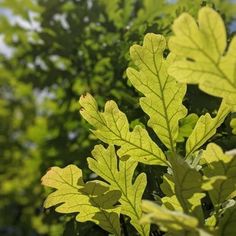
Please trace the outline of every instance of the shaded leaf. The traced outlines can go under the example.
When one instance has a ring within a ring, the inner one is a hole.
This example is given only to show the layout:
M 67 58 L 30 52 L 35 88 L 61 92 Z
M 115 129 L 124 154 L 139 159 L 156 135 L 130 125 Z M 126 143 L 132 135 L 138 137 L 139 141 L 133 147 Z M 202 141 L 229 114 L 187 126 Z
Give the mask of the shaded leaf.
M 188 138 L 192 132 L 196 124 L 198 119 L 198 115 L 194 113 L 187 115 L 186 117 L 180 120 L 179 128 L 179 132 L 177 140 L 177 142 L 184 142 L 185 138 Z
M 232 126 L 232 133 L 236 135 L 236 118 L 232 118 L 231 122 L 230 123 L 231 128 Z
M 236 156 L 232 156 L 224 154 L 221 148 L 217 145 L 213 143 L 209 143 L 205 151 L 203 151 L 202 157 L 203 171 L 205 176 L 209 178 L 220 176 L 224 177 L 219 179 L 213 184 L 213 188 L 209 192 L 210 198 L 216 208 L 219 204 L 223 203 L 226 199 L 236 197 Z
M 222 218 L 220 219 L 219 224 L 219 228 L 217 233 L 219 233 L 216 235 L 223 236 L 235 236 L 236 234 L 236 229 L 235 225 L 236 219 L 236 205 L 234 205 L 226 210 Z
M 162 191 L 167 195 L 163 199 L 163 203 L 167 206 L 172 206 L 168 209 L 173 209 L 181 211 L 181 210 L 185 213 L 193 215 L 198 217 L 199 221 L 203 220 L 203 214 L 201 206 L 201 200 L 205 195 L 203 192 L 202 184 L 203 186 L 203 180 L 201 175 L 195 168 L 190 167 L 188 163 L 182 159 L 176 156 L 170 160 L 172 167 L 172 174 L 164 174 L 164 181 L 161 187 Z

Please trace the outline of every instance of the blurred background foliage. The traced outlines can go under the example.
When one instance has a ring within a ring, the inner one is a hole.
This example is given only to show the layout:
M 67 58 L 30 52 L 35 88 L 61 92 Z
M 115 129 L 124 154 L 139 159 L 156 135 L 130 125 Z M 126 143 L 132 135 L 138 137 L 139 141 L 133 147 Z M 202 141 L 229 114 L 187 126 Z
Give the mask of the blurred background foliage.
M 87 168 L 86 160 L 96 140 L 89 132 L 87 125 L 78 114 L 79 107 L 77 102 L 81 94 L 89 92 L 95 96 L 99 104 L 103 105 L 107 99 L 115 99 L 134 125 L 147 119 L 138 106 L 138 95 L 126 80 L 125 70 L 129 63 L 129 47 L 135 43 L 141 43 L 145 33 L 150 32 L 159 33 L 167 36 L 171 34 L 171 24 L 176 17 L 186 10 L 195 16 L 202 5 L 210 5 L 221 13 L 228 27 L 229 36 L 234 34 L 235 29 L 236 3 L 229 0 L 211 0 L 207 1 L 197 0 L 191 1 L 185 0 L 44 0 L 0 0 L 0 37 L 2 46 L 0 50 L 0 235 L 28 236 L 35 235 L 107 235 L 94 224 L 85 224 L 75 223 L 73 216 L 62 216 L 52 212 L 43 210 L 43 201 L 45 197 L 45 191 L 40 184 L 40 178 L 50 166 L 64 166 L 70 163 L 77 164 L 84 171 L 86 178 L 91 178 L 91 174 Z M 199 115 L 207 111 L 213 112 L 220 102 L 216 99 L 208 100 L 208 96 L 196 90 L 193 85 L 187 89 L 189 97 L 185 102 L 190 112 L 195 112 Z M 230 149 L 235 141 L 235 136 L 226 134 L 231 132 L 229 117 L 217 136 L 213 137 L 214 141 L 223 144 L 224 149 Z M 150 181 L 149 193 L 153 193 L 156 186 L 155 180 Z M 179 140 L 184 141 L 184 133 L 189 131 L 183 129 L 183 133 Z M 190 119 L 187 129 L 195 122 Z M 140 167 L 145 171 L 154 171 L 144 167 Z

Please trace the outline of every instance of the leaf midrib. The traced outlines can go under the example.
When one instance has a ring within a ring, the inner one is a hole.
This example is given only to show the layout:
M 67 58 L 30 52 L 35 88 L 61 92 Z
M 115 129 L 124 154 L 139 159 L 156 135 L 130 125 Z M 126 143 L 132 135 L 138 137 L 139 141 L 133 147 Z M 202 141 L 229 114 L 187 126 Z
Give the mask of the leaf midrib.
M 222 76 L 222 78 L 224 78 L 232 87 L 236 89 L 236 85 L 231 82 L 230 78 L 227 77 L 227 76 L 222 70 L 219 66 L 219 61 L 218 63 L 214 61 L 215 60 L 211 58 L 198 44 L 194 41 L 190 35 L 186 35 L 183 31 L 182 34 L 190 39 L 193 44 L 197 47 L 197 51 L 198 50 L 211 62 Z
M 71 184 L 63 178 L 63 176 L 56 171 L 55 170 L 51 170 L 54 172 L 68 185 L 73 188 L 79 191 L 78 193 L 80 192 L 84 195 L 88 197 L 94 205 L 96 207 L 100 210 L 100 211 L 105 217 L 109 223 L 112 229 L 114 229 L 114 231 L 115 235 L 119 236 L 120 235 L 115 228 L 113 228 L 112 222 L 110 220 L 107 216 L 105 212 L 104 213 L 104 209 L 99 206 L 91 197 L 91 194 L 86 193 L 86 192 L 79 188 Z M 73 175 L 70 167 L 71 177 L 72 179 L 73 177 Z M 92 192 L 96 191 L 95 190 L 96 185 L 94 185 L 94 188 Z M 84 203 L 83 205 L 85 205 Z M 91 206 L 90 204 L 89 206 Z M 73 181 L 72 182 L 73 184 Z
M 166 122 L 167 131 L 169 136 L 169 138 L 171 151 L 174 153 L 175 151 L 174 143 L 172 135 L 170 129 L 169 118 L 167 113 L 167 109 L 165 101 L 165 99 L 161 82 L 159 73 L 157 68 L 155 56 L 155 51 L 153 46 L 153 42 L 151 38 L 152 51 L 153 59 L 155 70 L 155 72 L 149 67 L 141 57 L 137 51 L 136 52 L 140 60 L 154 76 L 157 77 L 158 81 L 158 82 L 160 89 L 161 94 L 160 95 L 163 107 L 164 113 L 163 119 L 164 118 Z M 170 75 L 168 75 L 167 80 L 169 76 Z
M 125 139 L 121 136 L 120 136 L 116 133 L 108 126 L 107 125 L 105 121 L 103 121 L 103 117 L 101 116 L 100 112 L 98 112 L 96 111 L 99 116 L 102 119 L 100 120 L 99 120 L 95 117 L 88 113 L 87 114 L 94 119 L 99 123 L 106 127 L 109 131 L 119 138 L 120 140 L 125 142 L 137 148 L 138 149 L 140 149 L 153 156 L 157 158 L 156 159 L 160 160 L 161 162 L 165 163 L 166 166 L 169 166 L 169 163 L 165 161 L 166 160 L 160 158 L 160 157 L 146 149 L 142 148 L 139 146 L 135 144 L 130 142 L 129 140 Z M 122 145 L 117 145 L 120 146 Z
M 126 200 L 133 210 L 137 219 L 140 219 L 140 217 L 137 211 L 136 210 L 135 206 L 133 205 L 131 201 L 128 197 L 127 192 L 127 188 L 126 186 L 126 191 L 124 191 L 120 184 L 117 181 L 109 165 L 104 157 L 100 151 L 100 154 L 110 173 L 112 177 L 112 178 L 107 176 L 105 173 L 105 177 L 106 176 L 117 185 L 117 186 L 122 193 Z M 143 235 L 147 235 L 145 233 L 144 226 L 140 225 L 141 229 L 143 233 Z M 126 178 L 127 176 L 125 171 L 124 175 L 125 181 L 124 179 L 125 184 L 127 184 L 127 180 Z M 120 171 L 117 172 L 120 174 Z M 124 168 L 125 170 L 126 172 L 126 168 Z M 111 182 L 110 184 L 112 184 Z

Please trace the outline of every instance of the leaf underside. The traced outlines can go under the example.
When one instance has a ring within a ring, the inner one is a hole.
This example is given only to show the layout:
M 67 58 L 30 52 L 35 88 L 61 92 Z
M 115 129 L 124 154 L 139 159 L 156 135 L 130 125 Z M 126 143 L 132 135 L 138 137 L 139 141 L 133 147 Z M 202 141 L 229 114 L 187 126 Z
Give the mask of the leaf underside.
M 145 129 L 138 125 L 131 131 L 130 130 L 128 121 L 126 115 L 120 111 L 117 105 L 114 101 L 108 101 L 105 105 L 104 112 L 99 112 L 96 101 L 90 94 L 85 94 L 87 95 L 81 97 L 79 102 L 82 107 L 80 112 L 84 119 L 88 121 L 92 125 L 94 129 L 92 131 L 99 139 L 108 144 L 120 146 L 120 148 L 117 153 L 119 157 L 130 157 L 134 160 L 145 164 L 152 165 L 161 165 L 165 166 L 169 164 L 168 163 L 163 152 L 152 140 Z
M 109 191 L 109 187 L 104 183 L 100 181 L 90 181 L 84 184 L 82 177 L 82 171 L 74 165 L 70 165 L 64 168 L 52 167 L 42 178 L 42 184 L 49 187 L 56 189 L 56 191 L 50 194 L 45 201 L 44 206 L 46 208 L 56 206 L 55 210 L 60 213 L 77 213 L 76 220 L 80 222 L 92 221 L 107 231 L 118 236 L 120 235 L 120 226 L 119 219 L 120 207 L 115 205 L 120 197 L 120 192 L 116 190 Z
M 168 72 L 179 81 L 192 84 L 198 84 L 201 90 L 211 95 L 224 98 L 227 104 L 231 105 L 233 111 L 236 111 L 236 37 L 233 38 L 230 44 L 227 52 L 226 53 L 227 42 L 225 25 L 222 19 L 218 13 L 209 7 L 204 7 L 199 11 L 198 18 L 198 22 L 196 22 L 194 18 L 187 13 L 183 13 L 180 17 L 175 20 L 173 27 L 174 36 L 169 39 L 169 47 L 172 52 L 177 55 L 179 59 L 170 66 Z
M 105 180 L 110 184 L 110 188 L 114 190 L 119 190 L 121 193 L 121 197 L 119 201 L 121 205 L 121 213 L 126 215 L 130 217 L 131 221 L 130 222 L 142 236 L 149 236 L 149 231 L 150 225 L 140 225 L 139 222 L 142 215 L 141 202 L 143 193 L 147 183 L 146 176 L 143 172 L 137 176 L 133 183 L 133 178 L 135 170 L 137 166 L 138 162 L 131 159 L 125 160 L 119 160 L 117 164 L 117 158 L 114 147 L 110 145 L 106 150 L 102 145 L 97 145 L 92 152 L 93 158 L 88 158 L 89 168 Z
M 137 70 L 133 68 L 127 68 L 127 76 L 134 87 L 144 95 L 140 100 L 140 104 L 145 113 L 149 115 L 150 118 L 148 124 L 154 131 L 159 138 L 171 151 L 175 151 L 176 144 L 176 140 L 178 136 L 179 126 L 178 124 L 179 120 L 186 116 L 187 110 L 182 104 L 183 98 L 186 92 L 186 85 L 176 82 L 174 78 L 168 75 L 167 70 L 168 66 L 174 61 L 174 57 L 171 55 L 166 59 L 163 58 L 163 53 L 166 47 L 166 42 L 164 36 L 148 33 L 144 39 L 143 46 L 135 45 L 130 48 L 130 54 L 133 61 L 137 67 Z

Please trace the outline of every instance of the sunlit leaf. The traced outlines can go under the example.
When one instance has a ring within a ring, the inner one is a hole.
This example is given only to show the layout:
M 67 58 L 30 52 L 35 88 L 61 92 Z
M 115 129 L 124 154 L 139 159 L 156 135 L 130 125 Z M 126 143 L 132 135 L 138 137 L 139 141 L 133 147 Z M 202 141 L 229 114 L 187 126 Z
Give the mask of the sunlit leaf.
M 167 73 L 168 66 L 173 62 L 174 58 L 170 56 L 165 60 L 163 57 L 163 52 L 166 47 L 166 42 L 163 36 L 150 33 L 145 36 L 143 46 L 135 45 L 130 48 L 131 57 L 138 69 L 128 68 L 127 74 L 133 86 L 146 96 L 140 99 L 140 104 L 142 108 L 150 117 L 148 124 L 155 132 L 160 139 L 170 150 L 175 151 L 176 141 L 178 135 L 178 124 L 179 120 L 186 116 L 187 110 L 182 104 L 183 98 L 186 91 L 186 85 L 177 83 L 174 78 L 169 76 Z
M 149 223 L 154 223 L 160 226 L 163 231 L 174 232 L 184 232 L 185 230 L 189 231 L 190 230 L 195 231 L 197 226 L 198 226 L 198 222 L 197 218 L 187 215 L 181 212 L 175 211 L 171 211 L 152 202 L 147 200 L 143 200 L 142 204 L 142 208 L 144 213 L 143 219 L 142 217 L 141 222 L 142 224 Z
M 236 37 L 233 38 L 230 44 L 228 51 L 226 53 L 227 41 L 226 32 L 224 22 L 218 13 L 209 7 L 204 7 L 199 11 L 198 18 L 198 22 L 187 13 L 182 14 L 178 19 L 176 19 L 173 26 L 174 36 L 170 38 L 169 45 L 170 50 L 178 56 L 180 60 L 179 60 L 172 65 L 169 70 L 169 74 L 175 77 L 178 81 L 193 84 L 198 84 L 200 89 L 211 95 L 220 97 L 225 99 L 227 103 L 231 105 L 233 110 L 236 111 L 236 81 L 235 77 L 236 63 L 236 57 L 235 53 L 236 49 Z
M 199 148 L 206 142 L 215 134 L 218 127 L 222 124 L 226 117 L 229 113 L 229 106 L 222 102 L 222 103 L 216 115 L 213 119 L 208 112 L 204 115 L 200 116 L 193 130 L 186 143 L 186 155 L 188 156 L 194 152 Z
M 56 189 L 56 191 L 50 194 L 45 201 L 44 205 L 45 209 L 56 205 L 55 211 L 62 213 L 77 213 L 76 220 L 80 222 L 92 221 L 107 231 L 116 235 L 120 235 L 119 215 L 120 211 L 120 207 L 115 205 L 120 197 L 120 192 L 116 190 L 109 191 L 109 187 L 104 183 L 100 181 L 91 181 L 84 184 L 82 177 L 82 171 L 74 165 L 70 165 L 62 169 L 58 167 L 52 167 L 42 178 L 42 184 L 49 187 Z
M 106 103 L 104 112 L 99 112 L 98 107 L 96 101 L 90 94 L 86 94 L 86 96 L 81 96 L 80 100 L 80 104 L 82 108 L 80 112 L 83 117 L 96 129 L 92 131 L 100 140 L 106 143 L 116 145 L 121 147 L 117 152 L 120 157 L 130 156 L 133 160 L 148 164 L 169 165 L 163 153 L 159 147 L 152 141 L 145 129 L 138 125 L 130 132 L 129 128 L 129 124 L 126 115 L 119 110 L 117 104 L 113 101 L 109 101 Z
M 105 180 L 110 184 L 110 188 L 114 190 L 119 190 L 121 193 L 121 197 L 119 201 L 121 204 L 121 213 L 122 213 L 130 217 L 131 223 L 141 235 L 149 235 L 149 225 L 140 225 L 139 222 L 142 214 L 141 205 L 141 199 L 147 183 L 146 176 L 144 173 L 138 174 L 133 183 L 134 172 L 136 168 L 138 163 L 132 159 L 124 160 L 119 160 L 119 164 L 117 164 L 117 157 L 113 146 L 109 146 L 106 150 L 102 145 L 97 145 L 92 152 L 94 158 L 88 158 L 89 168 Z

